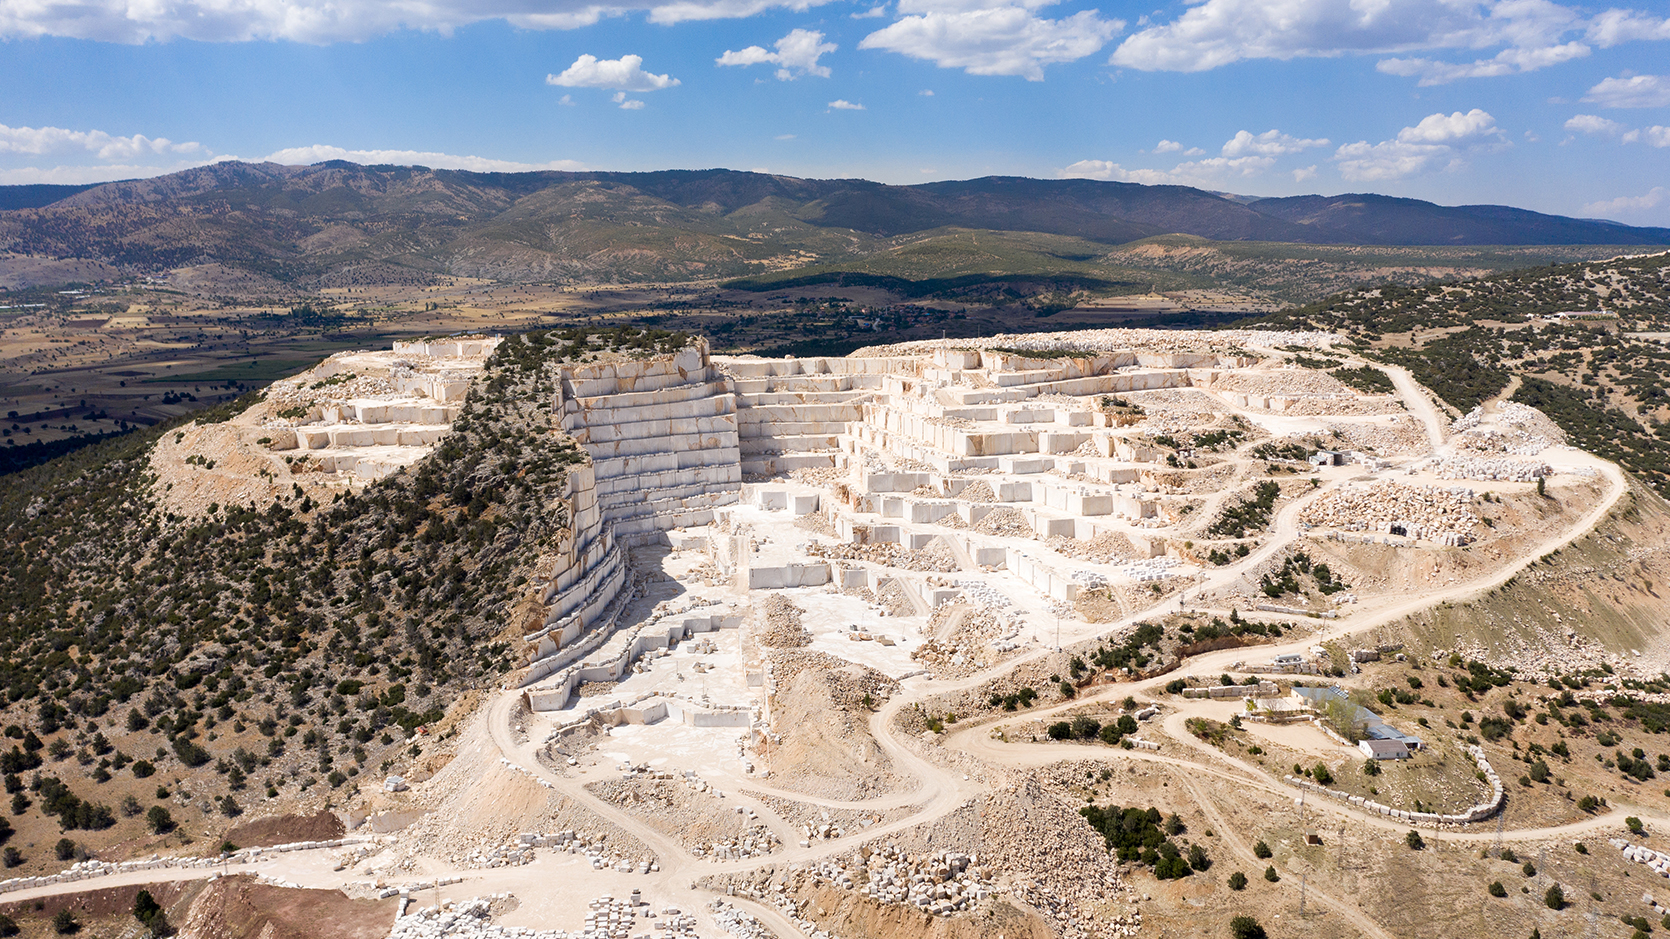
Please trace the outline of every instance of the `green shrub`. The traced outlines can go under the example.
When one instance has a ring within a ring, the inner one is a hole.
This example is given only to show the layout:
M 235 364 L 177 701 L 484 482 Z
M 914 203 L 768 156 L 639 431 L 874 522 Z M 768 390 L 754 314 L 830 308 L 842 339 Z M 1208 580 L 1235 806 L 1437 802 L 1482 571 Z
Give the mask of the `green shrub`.
M 1228 879 L 1228 884 L 1229 888 L 1235 891 L 1239 891 L 1244 890 L 1248 882 L 1247 878 L 1244 873 L 1237 871 L 1230 875 Z
M 1556 910 L 1560 910 L 1564 908 L 1566 904 L 1565 896 L 1562 889 L 1557 883 L 1549 887 L 1545 893 L 1544 900 L 1545 904 L 1549 909 Z
M 1266 939 L 1267 934 L 1262 926 L 1251 916 L 1236 916 L 1230 921 L 1229 928 L 1231 939 Z
M 1490 896 L 1498 898 L 1502 898 L 1507 896 L 1506 890 L 1503 884 L 1499 880 L 1491 883 L 1487 889 Z
M 1258 859 L 1268 859 L 1272 857 L 1273 853 L 1267 844 L 1263 840 L 1259 840 L 1253 847 L 1253 852 Z

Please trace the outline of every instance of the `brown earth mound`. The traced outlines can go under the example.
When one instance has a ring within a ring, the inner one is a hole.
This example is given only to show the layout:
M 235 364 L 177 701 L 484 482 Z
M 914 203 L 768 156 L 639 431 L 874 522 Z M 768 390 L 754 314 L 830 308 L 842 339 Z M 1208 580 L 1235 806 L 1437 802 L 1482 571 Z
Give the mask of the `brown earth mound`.
M 175 920 L 182 935 L 210 936 L 222 939 L 381 939 L 386 936 L 394 919 L 397 900 L 352 900 L 336 890 L 292 889 L 261 884 L 245 876 L 235 876 L 210 883 L 184 915 Z
M 23 900 L 0 904 L 0 913 L 12 918 L 27 932 L 31 923 L 38 923 L 43 931 L 60 910 L 68 907 L 84 925 L 90 920 L 105 917 L 131 916 L 139 890 L 148 890 L 159 904 L 168 909 L 185 894 L 198 886 L 194 881 L 175 881 L 149 884 L 137 884 L 55 895 L 34 900 Z
M 225 834 L 225 839 L 240 847 L 263 847 L 305 841 L 322 841 L 340 839 L 345 832 L 344 823 L 333 813 L 326 810 L 310 815 L 284 815 L 261 818 L 234 826 Z

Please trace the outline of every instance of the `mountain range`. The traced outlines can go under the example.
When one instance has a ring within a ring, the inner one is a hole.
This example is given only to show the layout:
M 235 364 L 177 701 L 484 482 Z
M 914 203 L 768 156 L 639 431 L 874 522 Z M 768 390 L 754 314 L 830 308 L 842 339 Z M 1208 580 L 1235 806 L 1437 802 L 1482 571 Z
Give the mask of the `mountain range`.
M 858 260 L 928 232 L 983 230 L 1068 236 L 1105 247 L 1173 233 L 1221 241 L 1281 242 L 1318 245 L 1670 245 L 1670 230 L 1555 216 L 1502 206 L 1449 206 L 1372 194 L 1246 199 L 1191 188 L 1087 180 L 999 177 L 899 186 L 854 179 L 816 180 L 738 171 L 480 173 L 334 161 L 308 167 L 225 162 L 153 178 L 87 186 L 0 187 L 0 251 L 37 257 L 88 259 L 142 272 L 212 262 L 302 286 L 373 282 L 416 283 L 444 275 L 516 280 L 685 280 L 760 274 Z

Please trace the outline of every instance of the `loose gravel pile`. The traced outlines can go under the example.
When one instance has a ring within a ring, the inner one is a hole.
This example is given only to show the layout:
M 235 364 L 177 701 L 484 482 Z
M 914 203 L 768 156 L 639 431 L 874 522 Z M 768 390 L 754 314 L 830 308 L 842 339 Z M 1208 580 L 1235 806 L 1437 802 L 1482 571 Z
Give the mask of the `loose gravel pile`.
M 804 611 L 781 593 L 773 593 L 767 597 L 761 608 L 758 640 L 762 645 L 779 648 L 797 648 L 809 645 L 812 639 L 811 633 L 802 624 L 801 618 Z
M 1016 509 L 1005 507 L 996 509 L 984 516 L 973 526 L 973 530 L 982 534 L 1011 536 L 1030 538 L 1035 537 L 1035 533 L 1022 514 Z

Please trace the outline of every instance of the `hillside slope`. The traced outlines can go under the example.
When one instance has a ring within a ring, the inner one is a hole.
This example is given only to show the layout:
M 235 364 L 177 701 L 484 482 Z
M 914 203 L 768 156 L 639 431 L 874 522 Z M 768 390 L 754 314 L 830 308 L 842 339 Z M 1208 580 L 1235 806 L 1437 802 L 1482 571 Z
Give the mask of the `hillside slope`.
M 1364 353 L 1404 367 L 1460 414 L 1503 396 L 1537 407 L 1557 422 L 1579 448 L 1616 460 L 1662 494 L 1670 494 L 1670 398 L 1662 381 L 1670 365 L 1670 252 L 1605 261 L 1534 268 L 1454 283 L 1357 288 L 1316 303 L 1256 319 L 1269 326 L 1318 328 L 1346 333 Z
M 267 504 L 224 505 L 192 519 L 168 512 L 153 495 L 150 449 L 172 426 L 140 431 L 8 478 L 0 509 L 0 722 L 17 728 L 0 758 L 8 775 L 41 770 L 62 782 L 86 814 L 65 817 L 62 800 L 26 799 L 11 821 L 36 845 L 58 826 L 89 831 L 76 836 L 94 847 L 144 836 L 144 818 L 115 815 L 108 806 L 150 793 L 164 780 L 215 813 L 178 818 L 197 837 L 262 799 L 313 805 L 358 775 L 384 771 L 407 756 L 413 729 L 439 721 L 461 693 L 503 673 L 509 647 L 498 639 L 537 559 L 567 535 L 567 512 L 555 510 L 568 466 L 587 460 L 572 438 L 554 430 L 546 402 L 555 392 L 552 365 L 564 347 L 541 334 L 524 334 L 502 342 L 449 434 L 419 465 L 321 505 L 298 487 Z M 195 415 L 200 424 L 228 419 L 245 401 Z M 51 866 L 51 857 L 32 851 L 26 861 Z

